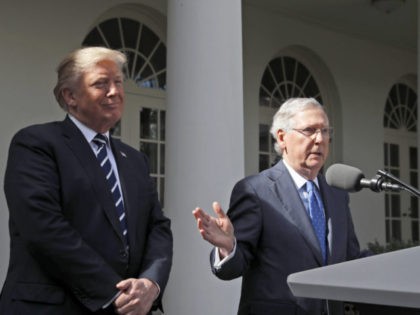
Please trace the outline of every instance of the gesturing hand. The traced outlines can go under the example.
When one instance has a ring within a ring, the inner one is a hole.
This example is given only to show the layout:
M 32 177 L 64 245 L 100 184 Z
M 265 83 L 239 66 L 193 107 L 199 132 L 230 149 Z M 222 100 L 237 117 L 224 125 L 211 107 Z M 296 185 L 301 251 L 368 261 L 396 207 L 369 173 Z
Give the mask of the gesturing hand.
M 212 206 L 215 213 L 218 217 L 213 217 L 208 214 L 202 209 L 198 207 L 193 211 L 193 214 L 196 219 L 198 229 L 203 238 L 204 239 L 213 245 L 219 248 L 219 252 L 222 259 L 224 257 L 230 254 L 234 247 L 235 238 L 233 225 L 228 217 L 221 208 L 219 203 L 214 202 Z

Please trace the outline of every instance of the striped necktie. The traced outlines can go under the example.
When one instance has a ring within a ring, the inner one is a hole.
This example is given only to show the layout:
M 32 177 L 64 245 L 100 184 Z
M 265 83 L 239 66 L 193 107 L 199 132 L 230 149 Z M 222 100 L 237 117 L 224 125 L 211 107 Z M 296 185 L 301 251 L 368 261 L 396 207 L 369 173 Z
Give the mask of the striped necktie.
M 112 194 L 118 217 L 123 233 L 124 238 L 127 246 L 128 244 L 128 236 L 127 221 L 125 213 L 123 200 L 116 176 L 112 168 L 107 151 L 106 145 L 108 141 L 106 137 L 101 134 L 97 134 L 92 141 L 97 145 L 97 149 L 95 153 L 101 167 L 105 174 L 110 190 Z
M 319 242 L 322 253 L 323 260 L 325 265 L 327 261 L 327 250 L 326 229 L 325 216 L 321 199 L 317 188 L 312 181 L 307 181 L 306 185 L 308 196 L 308 200 L 309 212 L 314 230 Z

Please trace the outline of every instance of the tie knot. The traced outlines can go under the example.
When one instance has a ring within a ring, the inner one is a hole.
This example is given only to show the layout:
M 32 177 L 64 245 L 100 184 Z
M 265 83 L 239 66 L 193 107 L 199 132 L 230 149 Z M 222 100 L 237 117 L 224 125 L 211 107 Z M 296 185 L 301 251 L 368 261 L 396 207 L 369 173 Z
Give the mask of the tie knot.
M 96 145 L 101 146 L 106 145 L 107 143 L 107 137 L 103 135 L 98 133 L 94 138 L 93 141 Z
M 315 185 L 313 181 L 307 181 L 306 184 L 307 192 L 310 193 L 308 192 L 313 192 L 316 188 L 314 187 Z

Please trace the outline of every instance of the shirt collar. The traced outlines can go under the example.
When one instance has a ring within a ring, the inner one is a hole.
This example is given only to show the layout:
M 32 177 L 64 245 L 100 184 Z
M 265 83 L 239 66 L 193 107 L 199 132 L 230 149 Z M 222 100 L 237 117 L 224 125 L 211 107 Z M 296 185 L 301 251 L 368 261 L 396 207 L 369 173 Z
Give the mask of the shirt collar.
M 290 174 L 298 190 L 299 190 L 305 185 L 308 180 L 295 171 L 283 158 L 283 162 Z M 318 178 L 316 177 L 313 181 L 319 189 L 319 187 Z
M 85 125 L 76 118 L 70 114 L 68 114 L 69 117 L 75 124 L 82 133 L 86 140 L 90 143 L 98 133 Z M 104 135 L 108 140 L 109 138 L 109 131 L 106 131 L 108 132 L 101 134 Z

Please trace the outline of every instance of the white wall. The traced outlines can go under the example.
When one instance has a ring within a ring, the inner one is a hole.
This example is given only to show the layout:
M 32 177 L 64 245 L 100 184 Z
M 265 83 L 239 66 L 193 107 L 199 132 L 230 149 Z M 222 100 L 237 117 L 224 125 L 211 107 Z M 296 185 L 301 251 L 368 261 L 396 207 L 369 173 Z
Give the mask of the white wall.
M 245 6 L 244 11 L 244 91 L 246 138 L 246 170 L 248 174 L 258 172 L 258 155 L 255 153 L 258 149 L 258 96 L 261 77 L 268 62 L 286 47 L 298 45 L 308 48 L 326 64 L 335 82 L 340 103 L 332 105 L 341 107 L 341 116 L 342 126 L 334 126 L 335 130 L 342 128 L 342 139 L 334 139 L 334 141 L 342 141 L 342 161 L 332 161 L 345 163 L 359 168 L 368 176 L 372 176 L 383 167 L 383 129 L 382 124 L 385 101 L 391 86 L 404 75 L 416 72 L 416 52 L 407 51 L 328 30 L 317 25 L 302 22 L 253 6 Z M 383 243 L 385 238 L 384 221 L 384 198 L 382 194 L 365 191 L 351 195 L 351 208 L 361 246 L 365 248 L 367 243 L 376 239 Z

